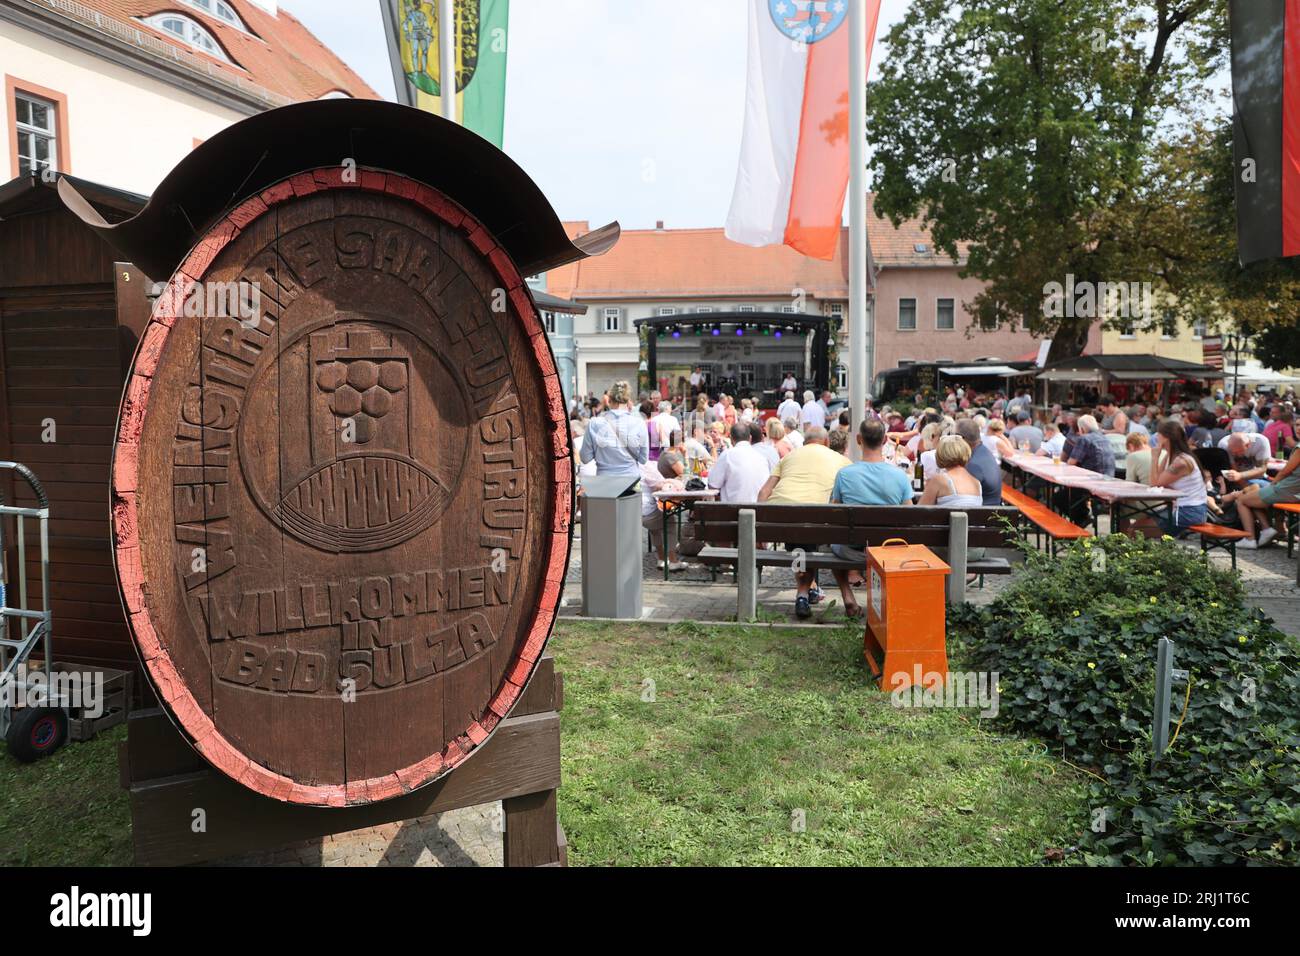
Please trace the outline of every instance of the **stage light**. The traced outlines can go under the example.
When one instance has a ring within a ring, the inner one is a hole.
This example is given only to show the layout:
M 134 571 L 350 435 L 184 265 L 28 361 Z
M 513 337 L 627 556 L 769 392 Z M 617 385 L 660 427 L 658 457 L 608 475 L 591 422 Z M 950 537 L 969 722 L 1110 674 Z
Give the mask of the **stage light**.
M 743 336 L 745 333 L 743 326 L 738 326 L 736 330 L 736 336 Z
M 781 338 L 783 334 L 781 329 L 776 329 L 773 334 L 777 338 Z
M 719 325 L 715 325 L 712 330 L 712 336 L 719 336 L 721 333 L 721 329 Z
M 672 334 L 673 339 L 680 339 L 682 333 L 680 328 L 674 327 Z

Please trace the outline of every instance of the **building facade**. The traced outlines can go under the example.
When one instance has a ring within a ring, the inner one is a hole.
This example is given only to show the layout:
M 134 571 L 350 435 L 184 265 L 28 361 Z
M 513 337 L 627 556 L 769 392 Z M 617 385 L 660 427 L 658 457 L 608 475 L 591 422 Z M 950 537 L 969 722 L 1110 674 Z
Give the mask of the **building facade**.
M 847 307 L 848 289 L 844 255 L 839 254 L 830 262 L 808 259 L 780 245 L 756 249 L 729 242 L 721 229 L 627 230 L 611 252 L 549 272 L 546 291 L 589 306 L 588 314 L 574 317 L 571 358 L 578 395 L 600 394 L 617 380 L 636 382 L 640 368 L 641 343 L 634 323 L 639 319 L 674 316 L 706 322 L 708 315 L 726 312 L 843 315 Z M 744 365 L 743 357 L 721 353 L 715 358 L 722 376 L 722 365 Z M 580 235 L 588 229 L 586 222 L 567 223 L 571 236 Z M 711 357 L 700 354 L 696 361 L 708 363 Z M 559 360 L 562 347 L 552 339 Z
M 875 312 L 876 347 L 874 369 L 877 374 L 912 362 L 945 361 L 961 364 L 988 358 L 1006 361 L 1032 361 L 1037 357 L 1041 341 L 1026 331 L 1001 327 L 991 330 L 977 327 L 966 306 L 984 289 L 981 280 L 959 275 L 966 262 L 962 249 L 956 262 L 935 248 L 932 236 L 920 220 L 905 220 L 897 226 L 875 215 L 873 197 L 868 198 L 868 231 L 873 287 L 870 294 Z M 1097 352 L 1102 346 L 1100 328 L 1093 326 L 1086 351 Z
M 195 146 L 248 115 L 293 102 L 337 96 L 378 98 L 377 94 L 274 0 L 7 0 L 0 4 L 0 70 L 4 83 L 5 154 L 0 160 L 0 182 L 45 168 L 145 195 Z
M 833 261 L 811 260 L 781 245 L 754 249 L 729 241 L 721 229 L 628 230 L 610 253 L 551 272 L 546 291 L 590 305 L 589 313 L 576 319 L 570 338 L 553 338 L 557 356 L 570 354 L 577 394 L 600 393 L 616 380 L 637 381 L 641 348 L 634 324 L 639 319 L 681 315 L 684 321 L 719 312 L 780 312 L 830 316 L 837 320 L 831 368 L 832 383 L 841 391 L 847 391 L 847 368 L 851 364 L 847 229 Z M 961 364 L 979 359 L 1034 360 L 1041 343 L 1027 332 L 1002 328 L 990 331 L 975 328 L 965 306 L 982 288 L 981 281 L 959 275 L 965 260 L 954 261 L 935 251 L 930 234 L 917 219 L 894 225 L 868 211 L 869 287 L 867 307 L 874 317 L 876 373 L 910 362 L 946 360 Z M 586 222 L 567 223 L 572 237 L 588 230 Z M 1088 350 L 1101 349 L 1101 331 L 1095 329 Z M 697 360 L 710 364 L 706 341 Z

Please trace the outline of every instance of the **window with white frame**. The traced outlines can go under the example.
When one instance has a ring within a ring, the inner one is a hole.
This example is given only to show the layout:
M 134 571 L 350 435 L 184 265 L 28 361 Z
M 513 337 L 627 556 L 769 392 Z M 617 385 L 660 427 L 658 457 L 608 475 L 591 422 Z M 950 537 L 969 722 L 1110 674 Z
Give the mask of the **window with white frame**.
M 739 368 L 738 382 L 741 388 L 753 388 L 755 379 L 755 365 L 751 363 L 740 363 Z
M 57 149 L 58 117 L 56 104 L 18 91 L 15 95 L 15 116 L 18 150 L 18 171 L 20 175 L 33 172 L 39 172 L 47 168 L 58 172 Z
M 698 313 L 712 313 L 716 310 L 710 306 L 704 306 L 698 307 L 695 311 Z
M 225 62 L 232 62 L 224 50 L 208 30 L 192 18 L 174 13 L 164 13 L 145 18 L 142 22 L 174 37 L 193 48 Z
M 546 332 L 550 335 L 554 335 L 556 332 L 556 314 L 548 311 L 543 313 L 545 328 Z
M 849 388 L 848 377 L 848 370 L 846 366 L 842 365 L 837 365 L 835 371 L 836 386 L 837 390 L 843 390 Z
M 229 25 L 247 33 L 248 29 L 231 5 L 223 0 L 181 0 L 182 3 L 214 16 Z
M 1126 340 L 1131 340 L 1135 338 L 1135 325 L 1132 319 L 1123 319 L 1118 322 L 1119 338 Z
M 742 305 L 738 307 L 737 311 L 741 313 L 752 313 L 756 311 L 755 306 L 751 305 Z
M 900 298 L 899 303 L 898 326 L 899 331 L 914 331 L 917 327 L 917 300 L 913 298 Z
M 797 309 L 793 306 L 788 305 L 780 307 L 783 314 L 797 314 Z
M 936 303 L 936 330 L 955 330 L 955 300 L 951 298 L 939 298 Z
M 677 314 L 677 309 L 674 307 L 660 307 L 657 311 L 658 316 L 673 316 Z
M 603 311 L 603 332 L 621 332 L 621 324 L 622 310 L 619 308 L 605 308 Z
M 1208 328 L 1207 321 L 1203 318 L 1197 318 L 1193 324 L 1193 338 L 1198 339 L 1204 338 L 1208 333 Z

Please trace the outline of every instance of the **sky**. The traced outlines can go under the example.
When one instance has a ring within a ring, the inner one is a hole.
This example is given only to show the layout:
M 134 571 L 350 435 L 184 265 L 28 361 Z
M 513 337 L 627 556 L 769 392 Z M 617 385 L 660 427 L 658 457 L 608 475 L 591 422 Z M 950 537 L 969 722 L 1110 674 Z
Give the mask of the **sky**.
M 731 197 L 742 134 L 746 59 L 746 18 L 750 0 L 694 0 L 688 3 L 664 3 L 659 0 L 511 0 L 504 149 L 535 180 L 563 219 L 587 220 L 594 226 L 618 219 L 624 228 L 651 228 L 661 219 L 668 228 L 718 227 L 724 224 Z M 393 99 L 394 89 L 378 0 L 282 0 L 281 5 L 301 20 L 385 98 Z M 903 16 L 909 0 L 883 0 L 878 38 Z M 879 39 L 872 60 L 873 73 L 881 51 Z

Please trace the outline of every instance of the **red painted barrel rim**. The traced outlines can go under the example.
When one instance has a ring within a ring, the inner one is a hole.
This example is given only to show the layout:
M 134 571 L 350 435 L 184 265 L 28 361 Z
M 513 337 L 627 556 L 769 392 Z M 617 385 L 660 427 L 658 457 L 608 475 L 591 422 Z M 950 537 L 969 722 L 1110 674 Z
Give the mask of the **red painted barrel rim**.
M 370 803 L 395 797 L 428 784 L 458 766 L 482 745 L 512 708 L 535 669 L 553 625 L 567 569 L 571 529 L 572 478 L 567 417 L 553 354 L 529 292 L 511 259 L 492 234 L 466 210 L 434 189 L 398 174 L 359 169 L 348 180 L 342 167 L 324 167 L 294 175 L 246 200 L 208 230 L 174 274 L 159 297 L 136 352 L 120 409 L 112 465 L 114 559 L 117 582 L 137 651 L 166 708 L 197 749 L 216 768 L 243 785 L 280 801 L 317 806 L 341 806 Z M 233 746 L 203 710 L 162 648 L 143 594 L 143 576 L 138 533 L 137 487 L 140 430 L 148 407 L 150 385 L 167 338 L 194 283 L 201 281 L 220 252 L 250 225 L 285 201 L 336 188 L 400 196 L 465 235 L 507 292 L 515 319 L 532 346 L 546 399 L 546 413 L 552 433 L 551 517 L 549 534 L 543 531 L 546 573 L 538 604 L 527 624 L 528 637 L 512 659 L 506 675 L 479 719 L 450 741 L 444 751 L 382 777 L 329 785 L 306 785 L 263 767 Z

